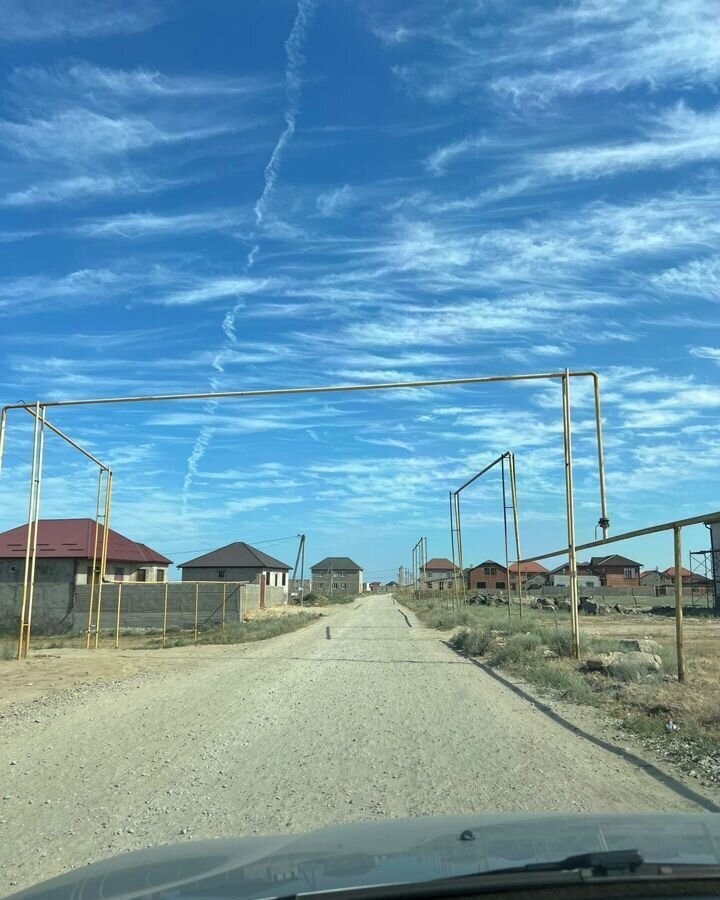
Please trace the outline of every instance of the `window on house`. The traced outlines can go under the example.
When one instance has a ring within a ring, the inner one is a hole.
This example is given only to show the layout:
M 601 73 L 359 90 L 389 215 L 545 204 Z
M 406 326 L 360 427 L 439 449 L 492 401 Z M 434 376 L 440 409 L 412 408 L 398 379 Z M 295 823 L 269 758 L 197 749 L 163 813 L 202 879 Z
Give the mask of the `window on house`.
M 486 587 L 486 582 L 484 581 L 477 581 L 476 584 L 476 589 L 481 589 Z
M 115 567 L 114 572 L 114 581 L 124 581 L 125 570 L 123 567 Z
M 334 582 L 332 585 L 333 589 L 346 589 L 347 585 L 346 583 L 342 582 Z
M 287 573 L 283 573 L 282 576 L 282 586 L 286 586 L 287 584 Z
M 632 567 L 624 567 L 624 580 L 631 580 L 635 578 L 636 570 Z
M 505 587 L 505 583 L 501 581 L 496 581 L 496 589 L 504 589 Z
M 270 584 L 270 572 L 266 572 L 265 575 L 265 582 L 268 587 Z
M 165 571 L 162 569 L 157 569 L 156 572 L 156 581 L 159 582 L 163 582 L 165 579 Z
M 490 567 L 484 567 L 484 574 L 488 575 L 491 574 L 491 570 Z
M 224 578 L 227 570 L 221 569 L 220 568 L 217 572 L 217 577 L 220 578 Z

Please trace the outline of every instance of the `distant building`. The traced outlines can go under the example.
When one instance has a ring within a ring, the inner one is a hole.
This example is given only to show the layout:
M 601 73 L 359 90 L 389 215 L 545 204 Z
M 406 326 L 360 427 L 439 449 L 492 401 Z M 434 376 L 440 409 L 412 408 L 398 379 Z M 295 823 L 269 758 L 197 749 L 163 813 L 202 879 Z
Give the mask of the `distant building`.
M 592 573 L 599 577 L 601 586 L 608 587 L 628 587 L 641 585 L 640 574 L 641 563 L 617 554 L 605 557 L 591 557 L 590 566 Z
M 523 563 L 519 566 L 521 581 L 521 586 L 528 589 L 535 586 L 540 587 L 548 584 L 550 574 L 546 567 L 534 560 L 533 562 Z M 516 562 L 509 565 L 510 579 L 510 585 L 511 589 L 516 589 L 517 583 L 518 564 Z
M 244 542 L 234 542 L 188 561 L 179 565 L 183 581 L 216 581 L 262 583 L 269 587 L 281 587 L 288 591 L 288 574 L 291 567 L 285 563 Z
M 662 571 L 656 569 L 643 572 L 640 576 L 641 585 L 652 589 L 652 593 L 657 596 L 666 596 L 674 594 L 676 578 L 675 573 L 675 567 L 669 567 Z M 683 595 L 690 596 L 694 594 L 702 596 L 712 593 L 712 580 L 699 573 L 694 573 L 682 566 L 681 572 Z
M 594 573 L 589 562 L 577 562 L 578 586 L 584 588 L 595 588 L 600 587 L 601 583 L 598 575 Z M 569 563 L 564 563 L 549 572 L 549 585 L 557 587 L 569 587 Z
M 102 524 L 98 527 L 96 544 L 96 523 L 93 518 L 75 519 L 39 519 L 35 572 L 35 583 L 78 585 L 89 584 L 92 578 L 92 563 L 96 546 L 96 578 L 100 573 L 100 559 L 104 530 Z M 111 528 L 108 532 L 106 560 L 106 581 L 129 582 L 161 582 L 167 580 L 168 568 L 172 561 L 146 545 L 128 538 Z M 23 582 L 28 526 L 22 525 L 0 534 L 0 584 L 18 584 Z
M 489 559 L 473 567 L 468 570 L 466 579 L 467 587 L 471 590 L 487 590 L 491 591 L 500 590 L 507 591 L 507 570 L 503 565 L 493 560 Z
M 641 573 L 640 578 L 641 586 L 653 589 L 653 593 L 657 593 L 657 589 L 667 587 L 673 586 L 673 579 L 669 577 L 666 573 L 657 569 L 645 571 Z
M 335 594 L 359 594 L 363 592 L 363 569 L 349 557 L 330 557 L 323 559 L 311 567 L 311 575 L 312 591 L 327 596 Z
M 462 578 L 462 573 L 460 568 L 447 558 L 431 558 L 427 563 L 420 567 L 420 580 L 422 589 L 442 590 L 450 588 L 456 578 Z

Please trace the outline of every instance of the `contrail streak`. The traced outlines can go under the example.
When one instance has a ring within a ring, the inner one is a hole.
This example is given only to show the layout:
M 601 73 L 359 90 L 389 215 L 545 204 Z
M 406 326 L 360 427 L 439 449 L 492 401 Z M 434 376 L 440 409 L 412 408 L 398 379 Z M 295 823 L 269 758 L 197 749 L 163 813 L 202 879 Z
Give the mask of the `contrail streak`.
M 295 132 L 302 86 L 301 72 L 304 61 L 303 47 L 308 26 L 316 5 L 316 0 L 298 0 L 296 16 L 285 46 L 287 60 L 285 82 L 287 104 L 284 114 L 285 126 L 278 139 L 264 171 L 264 185 L 262 193 L 254 205 L 255 224 L 258 229 L 263 225 L 269 201 L 274 190 L 281 164 L 284 150 Z M 187 462 L 187 468 L 183 486 L 183 506 L 186 507 L 193 479 L 214 433 L 214 429 L 204 425 L 197 437 Z M 235 325 L 237 315 L 245 303 L 240 301 L 225 314 L 222 324 L 222 329 L 227 341 L 214 358 L 212 365 L 216 372 L 223 374 L 224 355 L 227 348 L 237 344 Z M 246 261 L 246 273 L 253 267 L 260 250 L 258 243 L 254 242 Z M 214 411 L 215 403 L 209 403 L 206 408 L 211 415 Z
M 256 226 L 261 226 L 264 220 L 268 202 L 274 189 L 285 148 L 295 132 L 302 84 L 301 73 L 304 57 L 302 50 L 308 25 L 316 4 L 314 0 L 298 0 L 297 14 L 289 36 L 285 43 L 287 60 L 286 75 L 286 90 L 287 104 L 284 116 L 286 125 L 280 135 L 264 171 L 265 182 L 263 192 L 254 207 Z M 248 257 L 248 265 L 252 265 L 256 251 L 255 246 Z

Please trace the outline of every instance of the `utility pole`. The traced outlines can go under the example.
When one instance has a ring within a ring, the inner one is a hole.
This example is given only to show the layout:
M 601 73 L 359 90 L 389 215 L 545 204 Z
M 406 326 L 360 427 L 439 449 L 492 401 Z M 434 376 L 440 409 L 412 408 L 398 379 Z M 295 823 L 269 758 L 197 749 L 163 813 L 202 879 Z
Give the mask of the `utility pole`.
M 305 534 L 299 534 L 299 542 L 293 572 L 291 583 L 289 600 L 292 599 L 292 594 L 296 591 L 297 576 L 297 572 L 301 556 L 304 552 Z M 301 577 L 300 600 L 302 606 L 302 598 L 303 590 L 302 577 Z

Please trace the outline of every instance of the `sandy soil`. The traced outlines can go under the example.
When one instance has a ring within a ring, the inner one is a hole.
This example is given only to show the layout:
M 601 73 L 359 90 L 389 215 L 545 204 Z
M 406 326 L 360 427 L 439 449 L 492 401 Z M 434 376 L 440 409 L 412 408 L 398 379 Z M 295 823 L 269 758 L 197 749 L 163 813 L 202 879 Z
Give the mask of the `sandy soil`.
M 305 830 L 330 823 L 387 817 L 506 810 L 691 810 L 694 804 L 635 766 L 556 723 L 539 708 L 455 653 L 388 596 L 378 595 L 330 611 L 330 615 L 299 631 L 264 642 L 228 647 L 185 647 L 161 651 L 53 651 L 19 666 L 9 662 L 0 668 L 5 703 L 0 720 L 0 890 L 4 894 L 71 868 L 130 849 L 196 838 Z

